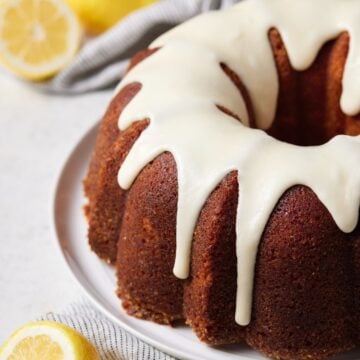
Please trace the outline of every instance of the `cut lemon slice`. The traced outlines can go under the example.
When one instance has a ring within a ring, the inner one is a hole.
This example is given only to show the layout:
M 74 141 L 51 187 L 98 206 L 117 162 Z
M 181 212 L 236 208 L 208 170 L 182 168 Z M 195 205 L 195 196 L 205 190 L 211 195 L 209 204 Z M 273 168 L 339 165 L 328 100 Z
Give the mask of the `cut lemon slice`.
M 28 324 L 15 332 L 0 350 L 0 360 L 38 360 L 42 359 L 61 360 L 99 360 L 100 358 L 92 344 L 83 336 L 71 328 L 65 325 L 48 321 L 41 321 Z
M 81 36 L 81 31 L 76 17 L 62 0 L 0 0 L 0 60 L 11 70 L 17 74 L 26 78 L 34 80 L 40 80 L 55 74 L 60 70 L 72 59 L 78 48 Z

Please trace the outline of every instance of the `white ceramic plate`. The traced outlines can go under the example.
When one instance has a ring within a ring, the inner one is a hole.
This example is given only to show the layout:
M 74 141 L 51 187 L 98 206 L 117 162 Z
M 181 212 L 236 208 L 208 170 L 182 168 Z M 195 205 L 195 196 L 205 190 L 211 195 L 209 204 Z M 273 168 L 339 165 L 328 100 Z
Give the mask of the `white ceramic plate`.
M 165 352 L 181 359 L 206 360 L 232 359 L 237 360 L 266 359 L 246 346 L 237 345 L 214 348 L 201 344 L 189 328 L 182 326 L 173 328 L 134 318 L 127 315 L 123 310 L 118 299 L 115 294 L 116 284 L 115 274 L 112 268 L 100 260 L 91 252 L 87 242 L 87 226 L 82 210 L 85 201 L 82 188 L 82 181 L 85 176 L 95 141 L 97 127 L 93 127 L 83 138 L 70 155 L 59 177 L 54 200 L 54 221 L 57 243 L 66 264 L 77 282 L 95 305 L 109 318 L 139 338 Z M 360 350 L 336 358 L 336 360 L 353 360 L 360 359 Z

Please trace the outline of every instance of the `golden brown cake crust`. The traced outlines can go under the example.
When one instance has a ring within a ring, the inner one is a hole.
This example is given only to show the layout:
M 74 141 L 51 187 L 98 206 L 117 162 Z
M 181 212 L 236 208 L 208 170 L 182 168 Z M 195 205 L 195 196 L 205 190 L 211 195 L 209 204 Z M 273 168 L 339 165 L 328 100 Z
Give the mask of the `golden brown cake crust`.
M 186 321 L 193 329 L 201 340 L 209 344 L 216 345 L 227 343 L 240 343 L 244 337 L 244 329 L 235 323 L 236 278 L 235 227 L 238 188 L 237 173 L 233 172 L 226 177 L 210 196 L 200 215 L 195 231 L 192 253 L 191 272 L 190 278 L 185 287 L 184 305 Z
M 151 165 L 146 166 L 140 174 L 128 193 L 126 208 L 126 212 L 123 219 L 118 247 L 118 258 L 123 260 L 117 262 L 118 288 L 118 293 L 122 299 L 125 299 L 125 309 L 131 314 L 135 314 L 139 317 L 153 320 L 157 322 L 168 324 L 183 317 L 183 282 L 175 277 L 172 273 L 172 269 L 175 258 L 175 240 L 177 197 L 177 176 L 176 167 L 171 154 L 166 153 L 157 158 Z
M 328 211 L 309 188 L 297 186 L 288 191 L 282 198 L 272 215 L 264 232 L 257 259 L 253 309 L 254 315 L 251 323 L 247 330 L 246 338 L 248 343 L 266 353 L 275 354 L 283 359 L 294 359 L 294 352 L 300 358 L 306 358 L 310 355 L 314 358 L 323 358 L 356 346 L 353 311 L 355 294 L 354 289 L 353 269 L 350 261 L 352 246 L 349 236 L 339 230 Z
M 360 277 L 360 229 L 348 235 L 341 232 L 326 209 L 311 190 L 303 186 L 295 186 L 285 193 L 275 208 L 263 234 L 257 258 L 252 321 L 247 328 L 238 326 L 234 321 L 236 286 L 235 222 L 238 192 L 237 173 L 231 172 L 216 188 L 203 208 L 194 233 L 190 278 L 184 281 L 176 278 L 172 273 L 176 239 L 177 182 L 176 165 L 171 153 L 162 154 L 144 168 L 127 193 L 119 188 L 116 176 L 123 160 L 134 142 L 147 125 L 147 120 L 138 121 L 121 134 L 118 129 L 117 121 L 122 110 L 140 89 L 141 84 L 131 84 L 120 92 L 113 100 L 101 124 L 96 147 L 85 184 L 85 191 L 88 198 L 89 241 L 92 248 L 100 257 L 116 264 L 118 279 L 118 293 L 126 310 L 130 315 L 163 323 L 170 324 L 179 319 L 184 319 L 193 329 L 202 341 L 212 345 L 245 342 L 272 358 L 285 360 L 324 359 L 331 355 L 353 348 L 359 344 L 360 305 L 359 301 Z M 348 50 L 349 36 L 343 33 L 337 40 L 325 44 L 311 68 L 302 72 L 292 70 L 284 45 L 278 32 L 274 28 L 269 35 L 279 76 L 280 89 L 275 122 L 269 130 L 270 134 L 279 139 L 301 145 L 321 144 L 337 134 L 360 134 L 360 117 L 345 116 L 340 110 L 339 103 L 344 65 Z M 225 64 L 221 66 L 248 100 L 246 90 L 238 77 Z M 156 50 L 146 50 L 134 58 L 133 67 Z M 252 114 L 251 103 L 247 100 L 248 111 Z
M 141 87 L 139 84 L 131 84 L 120 92 L 112 101 L 108 109 L 100 126 L 93 156 L 90 165 L 88 175 L 84 182 L 85 195 L 88 197 L 89 202 L 85 209 L 89 224 L 89 229 L 88 234 L 90 246 L 100 257 L 109 262 L 114 263 L 116 258 L 116 245 L 118 237 L 119 228 L 122 216 L 125 199 L 125 192 L 117 184 L 117 173 L 130 148 L 141 132 L 145 125 L 138 123 L 121 134 L 117 126 L 119 114 L 126 105 L 135 95 Z

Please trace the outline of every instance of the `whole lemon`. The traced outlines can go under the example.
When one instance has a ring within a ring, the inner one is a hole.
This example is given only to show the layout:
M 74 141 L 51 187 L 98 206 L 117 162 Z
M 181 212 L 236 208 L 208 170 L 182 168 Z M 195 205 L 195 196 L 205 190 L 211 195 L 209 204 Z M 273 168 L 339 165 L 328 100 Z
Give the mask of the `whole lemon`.
M 91 34 L 98 34 L 106 30 L 119 21 L 119 20 L 135 10 L 155 2 L 157 0 L 65 0 L 78 16 L 87 31 Z

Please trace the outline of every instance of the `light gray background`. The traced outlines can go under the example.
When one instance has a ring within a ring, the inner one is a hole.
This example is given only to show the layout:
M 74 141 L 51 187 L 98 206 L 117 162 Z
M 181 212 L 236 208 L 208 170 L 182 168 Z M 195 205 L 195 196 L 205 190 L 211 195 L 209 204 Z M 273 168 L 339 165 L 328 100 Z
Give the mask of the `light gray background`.
M 85 95 L 68 97 L 47 95 L 5 73 L 0 70 L 0 346 L 13 330 L 47 312 L 60 309 L 68 303 L 79 298 L 81 292 L 71 278 L 60 257 L 54 244 L 52 228 L 52 208 L 53 194 L 57 177 L 66 158 L 86 130 L 100 118 L 111 97 L 111 92 L 105 91 Z

